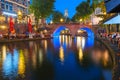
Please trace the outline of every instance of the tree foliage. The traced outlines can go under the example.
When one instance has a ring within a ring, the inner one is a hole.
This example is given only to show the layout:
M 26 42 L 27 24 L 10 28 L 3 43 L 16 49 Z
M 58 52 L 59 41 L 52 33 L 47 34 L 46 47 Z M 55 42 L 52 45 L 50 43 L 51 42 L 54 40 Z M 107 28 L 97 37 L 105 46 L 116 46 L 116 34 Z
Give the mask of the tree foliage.
M 64 17 L 62 13 L 58 11 L 54 11 L 52 15 L 53 22 L 56 23 L 60 22 L 61 17 L 63 20 Z
M 91 7 L 90 2 L 90 0 L 86 1 L 84 1 L 77 6 L 76 9 L 76 13 L 73 18 L 72 20 L 79 20 L 80 18 L 84 20 L 86 19 L 92 14 L 93 10 Z
M 101 8 L 101 12 L 104 14 L 99 15 L 95 15 L 98 17 L 100 17 L 104 20 L 100 21 L 103 22 L 107 19 L 114 15 L 114 13 L 110 14 L 106 14 L 106 10 L 104 2 L 104 0 L 93 0 L 92 6 L 94 10 L 97 8 Z
M 45 17 L 51 16 L 49 15 L 53 12 L 54 6 L 54 4 L 55 0 L 33 0 L 32 2 L 32 6 L 31 4 L 29 11 L 30 10 L 31 13 L 33 13 L 37 21 L 40 19 L 47 18 Z

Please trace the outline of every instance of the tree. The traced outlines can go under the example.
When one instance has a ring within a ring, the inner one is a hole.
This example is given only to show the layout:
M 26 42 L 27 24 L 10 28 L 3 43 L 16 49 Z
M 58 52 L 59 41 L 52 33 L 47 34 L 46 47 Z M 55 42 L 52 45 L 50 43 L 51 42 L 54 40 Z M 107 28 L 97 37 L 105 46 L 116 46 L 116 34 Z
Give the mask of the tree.
M 74 18 L 77 20 L 81 18 L 83 20 L 85 20 L 92 14 L 93 10 L 91 7 L 90 2 L 90 0 L 86 1 L 84 1 L 81 3 L 76 7 L 76 11 L 77 11 L 73 18 Z M 73 20 L 74 20 L 75 19 L 73 19 Z
M 33 0 L 32 3 L 32 5 L 30 7 L 30 12 L 34 14 L 36 20 L 36 24 L 38 27 L 38 23 L 39 19 L 43 19 L 49 17 L 47 16 L 51 16 L 49 15 L 53 12 L 54 6 L 54 4 L 55 0 Z
M 107 19 L 114 15 L 114 13 L 110 14 L 106 14 L 106 10 L 104 2 L 104 0 L 93 0 L 92 3 L 92 7 L 95 12 L 96 7 L 97 8 L 101 8 L 101 12 L 104 14 L 95 15 L 98 17 L 101 17 L 103 20 L 102 19 L 101 24 L 103 22 Z
M 64 17 L 62 13 L 58 11 L 54 11 L 52 15 L 53 22 L 56 23 L 60 22 L 61 17 L 63 20 Z

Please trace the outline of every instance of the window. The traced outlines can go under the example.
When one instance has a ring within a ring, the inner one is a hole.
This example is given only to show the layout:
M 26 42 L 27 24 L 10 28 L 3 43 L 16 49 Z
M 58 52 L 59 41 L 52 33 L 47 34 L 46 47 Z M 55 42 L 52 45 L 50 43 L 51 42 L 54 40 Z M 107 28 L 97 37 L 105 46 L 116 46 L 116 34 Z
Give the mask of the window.
M 5 9 L 5 6 L 2 2 L 1 7 L 3 9 Z
M 0 1 L 4 2 L 4 0 L 0 0 Z
M 11 7 L 10 5 L 10 11 L 14 10 L 13 9 L 12 5 Z
M 6 10 L 8 10 L 8 5 L 6 5 Z

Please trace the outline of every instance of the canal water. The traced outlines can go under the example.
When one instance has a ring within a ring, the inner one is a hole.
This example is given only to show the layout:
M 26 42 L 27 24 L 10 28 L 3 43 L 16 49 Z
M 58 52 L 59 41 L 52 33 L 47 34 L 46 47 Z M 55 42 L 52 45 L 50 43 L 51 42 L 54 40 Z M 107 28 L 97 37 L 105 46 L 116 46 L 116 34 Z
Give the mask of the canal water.
M 61 36 L 48 40 L 40 40 L 36 41 L 20 42 L 5 44 L 0 44 L 0 80 L 112 80 L 112 69 L 113 63 L 112 58 L 110 54 L 109 50 L 107 50 L 106 46 L 105 46 L 98 41 L 94 40 L 94 38 L 91 38 L 77 37 L 74 39 L 70 38 L 72 37 L 70 36 L 61 35 Z

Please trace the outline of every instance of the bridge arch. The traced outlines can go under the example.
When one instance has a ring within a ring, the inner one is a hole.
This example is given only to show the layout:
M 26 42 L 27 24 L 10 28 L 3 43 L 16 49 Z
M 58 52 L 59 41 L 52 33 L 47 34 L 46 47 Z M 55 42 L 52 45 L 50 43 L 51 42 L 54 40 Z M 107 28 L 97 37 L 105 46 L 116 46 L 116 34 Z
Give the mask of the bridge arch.
M 94 33 L 90 28 L 84 27 L 82 28 L 77 29 L 79 30 L 83 30 L 87 32 L 89 38 L 90 37 L 94 37 Z
M 54 37 L 58 37 L 60 34 L 62 30 L 64 30 L 68 29 L 70 32 L 70 29 L 65 26 L 60 26 L 56 29 L 55 30 L 52 35 Z

